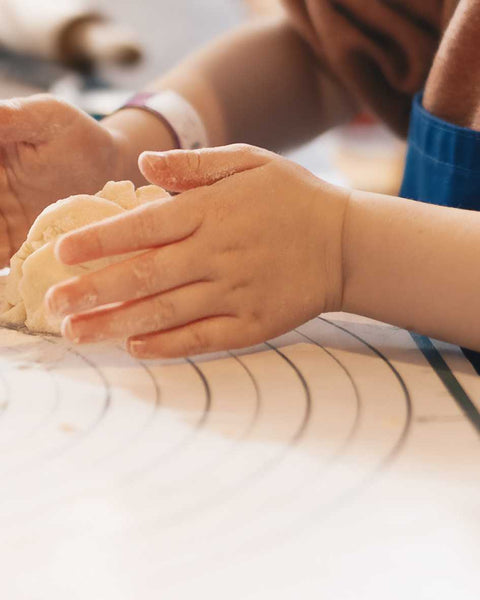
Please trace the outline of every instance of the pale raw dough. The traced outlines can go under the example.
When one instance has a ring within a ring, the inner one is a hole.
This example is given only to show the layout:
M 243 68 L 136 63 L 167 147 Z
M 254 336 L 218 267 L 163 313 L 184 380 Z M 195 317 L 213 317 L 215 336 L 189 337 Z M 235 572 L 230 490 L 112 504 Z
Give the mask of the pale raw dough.
M 6 281 L 4 303 L 0 317 L 0 323 L 19 326 L 24 325 L 31 331 L 40 332 L 59 333 L 61 320 L 54 318 L 45 311 L 44 298 L 47 291 L 51 286 L 61 281 L 86 272 L 98 269 L 117 261 L 122 257 L 115 257 L 93 261 L 75 266 L 67 266 L 57 260 L 54 253 L 54 245 L 57 238 L 67 232 L 106 218 L 123 213 L 144 203 L 168 197 L 168 193 L 161 188 L 151 185 L 135 189 L 133 184 L 127 180 L 120 182 L 108 182 L 103 189 L 94 196 L 78 195 L 56 202 L 48 207 L 37 217 L 30 230 L 26 240 L 11 260 L 11 270 Z

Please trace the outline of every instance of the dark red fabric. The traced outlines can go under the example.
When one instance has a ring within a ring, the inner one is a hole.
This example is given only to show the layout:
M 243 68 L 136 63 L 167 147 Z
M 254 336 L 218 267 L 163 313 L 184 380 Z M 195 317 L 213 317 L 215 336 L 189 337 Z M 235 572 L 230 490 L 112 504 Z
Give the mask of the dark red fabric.
M 293 24 L 312 47 L 320 61 L 337 77 L 360 104 L 366 107 L 401 134 L 406 135 L 412 95 L 425 86 L 424 106 L 439 116 L 465 126 L 480 129 L 480 0 L 373 0 L 283 0 Z

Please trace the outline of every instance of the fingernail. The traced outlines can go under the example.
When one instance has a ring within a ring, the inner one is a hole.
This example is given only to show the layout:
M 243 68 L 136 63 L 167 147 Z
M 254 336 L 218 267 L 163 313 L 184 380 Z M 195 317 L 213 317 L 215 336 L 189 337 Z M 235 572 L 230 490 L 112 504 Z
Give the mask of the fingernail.
M 55 243 L 54 248 L 54 254 L 56 259 L 60 262 L 66 264 L 73 264 L 75 259 L 74 253 L 69 250 L 69 245 L 68 241 L 65 241 L 65 237 L 62 237 Z
M 142 340 L 133 340 L 127 342 L 127 348 L 129 353 L 135 356 L 143 355 L 146 347 L 146 342 Z
M 149 150 L 147 151 L 143 151 L 140 155 L 141 158 L 147 158 L 145 159 L 151 158 L 162 157 L 168 153 L 168 151 L 153 151 Z
M 62 336 L 75 343 L 80 343 L 80 336 L 75 333 L 75 327 L 70 317 L 66 317 L 62 322 L 61 327 L 61 332 Z
M 64 316 L 71 312 L 69 300 L 66 294 L 60 289 L 54 289 L 50 288 L 47 292 L 45 297 L 45 301 L 48 311 L 54 315 L 60 316 Z
M 149 166 L 153 166 L 157 163 L 159 159 L 163 158 L 166 153 L 164 152 L 160 152 L 146 151 L 141 153 L 139 159 L 139 163 L 145 163 Z

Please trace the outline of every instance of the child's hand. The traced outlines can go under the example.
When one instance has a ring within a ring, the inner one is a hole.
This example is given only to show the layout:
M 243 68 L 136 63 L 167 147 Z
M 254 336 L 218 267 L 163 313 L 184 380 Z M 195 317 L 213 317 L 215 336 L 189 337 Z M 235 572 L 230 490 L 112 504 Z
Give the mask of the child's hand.
M 128 338 L 128 350 L 137 357 L 176 357 L 254 344 L 283 333 L 322 312 L 340 309 L 342 294 L 342 225 L 348 197 L 347 192 L 321 181 L 299 166 L 274 154 L 254 147 L 236 145 L 192 152 L 176 151 L 161 154 L 145 153 L 140 160 L 140 166 L 147 179 L 172 191 L 184 192 L 170 200 L 154 202 L 122 215 L 68 234 L 57 243 L 57 254 L 68 265 L 141 249 L 147 252 L 114 265 L 55 286 L 46 297 L 51 312 L 68 315 L 63 324 L 64 335 L 75 342 L 89 342 L 111 338 Z
M 101 188 L 106 179 L 116 179 L 120 173 L 120 141 L 93 119 L 74 107 L 51 96 L 43 94 L 0 102 L 0 266 L 4 266 L 23 241 L 32 222 L 45 206 L 58 199 L 77 193 L 92 193 Z

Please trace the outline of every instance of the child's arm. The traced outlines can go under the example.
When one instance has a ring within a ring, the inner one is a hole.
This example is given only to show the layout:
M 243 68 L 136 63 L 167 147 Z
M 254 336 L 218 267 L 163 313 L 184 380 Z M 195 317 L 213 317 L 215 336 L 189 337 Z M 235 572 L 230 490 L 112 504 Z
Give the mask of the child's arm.
M 344 224 L 343 241 L 343 277 L 344 281 L 342 310 L 364 315 L 480 351 L 480 263 L 480 214 L 472 211 L 442 207 L 376 194 L 353 191 L 350 198 Z
M 480 213 L 439 207 L 371 193 L 353 192 L 323 182 L 297 165 L 264 150 L 242 145 L 193 152 L 177 152 L 142 155 L 141 166 L 148 179 L 160 185 L 173 181 L 179 195 L 171 202 L 154 203 L 66 235 L 56 244 L 59 257 L 70 265 L 125 252 L 151 249 L 146 253 L 53 287 L 47 297 L 50 311 L 67 316 L 63 332 L 77 343 L 130 336 L 129 350 L 138 356 L 175 356 L 250 345 L 286 332 L 322 312 L 344 310 L 376 318 L 480 351 L 480 321 L 477 311 L 480 283 L 478 260 L 480 253 Z
M 67 234 L 57 244 L 57 255 L 67 264 L 77 264 L 98 258 L 138 250 L 146 251 L 101 270 L 77 277 L 51 288 L 47 295 L 47 305 L 52 312 L 65 316 L 62 331 L 71 340 L 82 343 L 114 338 L 129 338 L 128 349 L 137 356 L 179 356 L 251 345 L 279 335 L 324 311 L 339 310 L 341 283 L 341 229 L 348 192 L 319 180 L 303 168 L 266 150 L 242 145 L 234 145 L 191 152 L 145 153 L 141 158 L 142 171 L 149 180 L 181 193 L 169 201 L 148 203 L 124 214 Z

